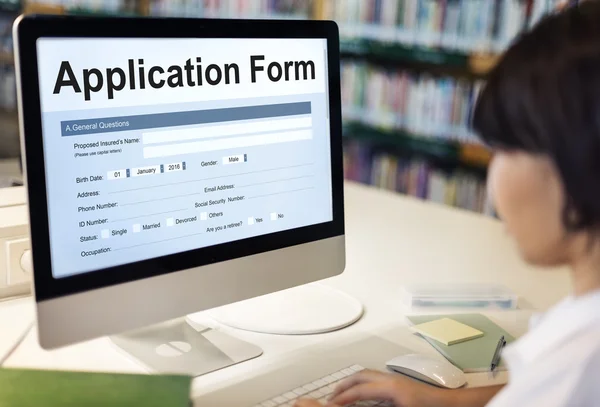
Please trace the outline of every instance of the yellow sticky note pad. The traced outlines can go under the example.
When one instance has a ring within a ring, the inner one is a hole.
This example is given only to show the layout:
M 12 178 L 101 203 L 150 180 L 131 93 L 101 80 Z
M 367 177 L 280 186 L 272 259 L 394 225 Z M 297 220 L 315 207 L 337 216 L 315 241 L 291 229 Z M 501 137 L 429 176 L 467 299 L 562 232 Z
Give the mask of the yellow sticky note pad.
M 412 330 L 424 336 L 426 336 L 444 344 L 447 346 L 482 337 L 484 333 L 467 325 L 448 318 L 443 318 L 437 320 L 413 326 Z

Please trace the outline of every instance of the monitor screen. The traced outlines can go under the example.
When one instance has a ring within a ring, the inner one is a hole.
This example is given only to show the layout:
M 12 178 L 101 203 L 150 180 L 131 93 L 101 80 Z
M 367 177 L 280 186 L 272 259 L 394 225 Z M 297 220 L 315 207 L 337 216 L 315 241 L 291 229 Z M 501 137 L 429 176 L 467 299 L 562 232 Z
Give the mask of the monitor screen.
M 326 39 L 122 38 L 38 38 L 37 43 L 38 67 L 52 269 L 54 278 L 58 278 L 331 221 L 333 213 Z

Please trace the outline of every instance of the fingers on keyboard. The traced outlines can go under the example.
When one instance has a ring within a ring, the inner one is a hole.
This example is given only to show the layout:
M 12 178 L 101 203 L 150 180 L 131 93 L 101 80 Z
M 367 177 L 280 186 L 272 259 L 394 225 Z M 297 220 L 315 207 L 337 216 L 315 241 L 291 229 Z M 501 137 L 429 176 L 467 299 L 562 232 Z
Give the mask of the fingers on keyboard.
M 350 376 L 365 369 L 365 368 L 359 365 L 353 365 L 332 373 L 314 381 L 274 397 L 255 406 L 256 407 L 284 407 L 293 406 L 298 399 L 304 397 L 310 397 L 319 401 L 323 404 L 326 404 L 329 396 L 333 393 L 338 383 Z M 378 406 L 377 402 L 376 404 L 356 404 L 356 406 L 365 407 Z

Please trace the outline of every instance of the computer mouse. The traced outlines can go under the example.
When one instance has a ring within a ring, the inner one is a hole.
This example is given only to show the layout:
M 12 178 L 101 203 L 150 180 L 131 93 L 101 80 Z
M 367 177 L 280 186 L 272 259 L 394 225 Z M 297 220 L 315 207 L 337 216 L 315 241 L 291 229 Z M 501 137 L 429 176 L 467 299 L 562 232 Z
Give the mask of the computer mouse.
M 451 389 L 455 389 L 463 386 L 466 382 L 465 374 L 459 369 L 447 361 L 437 359 L 429 356 L 418 354 L 408 354 L 392 359 L 386 363 L 387 368 L 391 370 L 436 386 Z

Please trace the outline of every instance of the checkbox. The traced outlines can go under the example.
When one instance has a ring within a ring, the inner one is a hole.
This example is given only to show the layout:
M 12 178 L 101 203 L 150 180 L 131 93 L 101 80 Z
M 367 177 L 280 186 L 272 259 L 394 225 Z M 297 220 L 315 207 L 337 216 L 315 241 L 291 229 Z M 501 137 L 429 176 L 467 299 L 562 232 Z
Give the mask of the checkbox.
M 173 226 L 174 226 L 174 218 L 167 218 L 166 223 L 168 227 Z
M 139 233 L 141 230 L 141 225 L 139 224 L 134 224 L 133 227 L 133 233 Z
M 248 225 L 253 225 L 254 223 L 254 219 L 253 217 L 249 217 L 248 220 Z
M 101 236 L 104 240 L 105 239 L 109 238 L 109 230 L 107 229 L 105 229 L 101 231 Z
M 271 213 L 271 215 L 270 216 L 272 221 L 278 220 L 277 219 L 277 213 Z
M 204 221 L 207 220 L 207 212 L 202 212 L 200 215 L 200 220 Z

